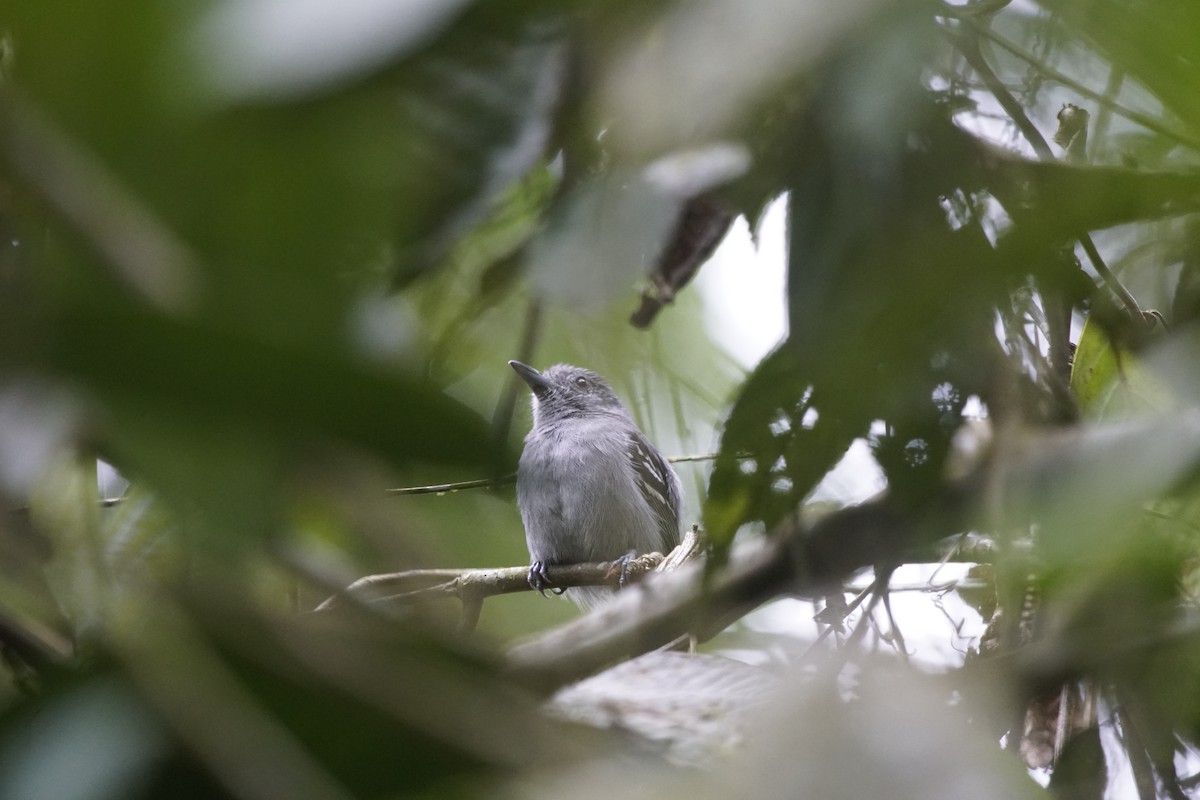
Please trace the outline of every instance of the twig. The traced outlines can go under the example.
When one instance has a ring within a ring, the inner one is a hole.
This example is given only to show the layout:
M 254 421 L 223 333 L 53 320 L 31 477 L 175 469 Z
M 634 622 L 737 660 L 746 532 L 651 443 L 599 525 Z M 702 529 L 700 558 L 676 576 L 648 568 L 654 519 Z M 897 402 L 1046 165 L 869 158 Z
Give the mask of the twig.
M 884 593 L 879 590 L 879 579 L 877 578 L 871 585 L 869 594 L 870 600 L 863 612 L 857 624 L 846 641 L 847 644 L 857 644 L 865 638 L 867 630 L 874 625 L 873 617 L 874 611 Z M 843 656 L 843 663 L 847 657 Z
M 1143 311 L 1132 294 L 1119 280 L 1103 260 L 1090 235 L 1085 232 L 1079 236 L 1080 243 L 1092 264 L 1105 283 L 1120 299 L 1125 307 L 1128 314 L 1136 321 L 1148 326 L 1154 326 L 1154 315 Z
M 720 455 L 712 452 L 707 454 L 685 455 L 667 457 L 667 460 L 672 463 L 681 463 L 714 460 Z M 736 459 L 748 459 L 754 457 L 752 454 L 742 453 L 735 456 Z
M 445 494 L 468 489 L 485 488 L 492 489 L 515 482 L 517 474 L 513 473 L 494 479 L 480 479 L 451 483 L 424 486 L 395 488 L 386 490 L 387 494 L 398 495 Z
M 461 633 L 469 633 L 475 629 L 482 610 L 483 601 L 489 596 L 533 590 L 528 581 L 528 566 L 494 569 L 427 569 L 375 575 L 362 578 L 323 601 L 314 611 L 327 611 L 350 599 L 370 605 L 398 606 L 458 597 L 462 604 Z M 670 554 L 651 553 L 637 557 L 617 568 L 614 562 L 605 562 L 546 566 L 546 572 L 550 583 L 556 588 L 591 586 L 621 585 L 622 575 L 627 582 L 641 579 L 646 573 L 671 571 L 703 555 L 706 550 L 706 539 L 695 524 Z M 402 590 L 386 595 L 377 594 L 380 589 Z
M 466 481 L 425 486 L 395 488 L 386 490 L 388 494 L 398 495 L 444 494 L 456 492 L 460 490 L 483 488 L 491 489 L 510 484 L 516 481 L 516 474 L 512 473 L 493 479 L 478 479 Z M 671 456 L 666 459 L 672 463 L 684 463 L 714 460 L 718 457 L 717 453 Z M 740 454 L 735 458 L 742 459 L 753 457 L 748 454 Z
M 835 624 L 828 624 L 819 634 L 797 661 L 802 664 L 815 650 L 820 644 L 840 627 Z M 872 584 L 860 591 L 852 602 L 846 608 L 841 618 L 843 621 L 861 605 L 865 599 L 871 592 L 874 586 L 874 581 Z
M 946 31 L 952 42 L 979 76 L 1033 149 L 1036 155 L 1043 160 L 1051 161 L 1055 160 L 1055 156 L 1047 141 L 1026 114 L 1023 108 L 983 57 L 977 37 L 962 32 Z M 978 26 L 972 25 L 972 29 L 978 33 Z
M 515 482 L 516 474 L 512 473 L 492 479 L 480 479 L 422 486 L 393 488 L 385 490 L 387 494 L 401 496 L 432 494 L 447 494 L 470 489 L 495 489 Z M 718 454 L 706 454 L 684 455 L 666 457 L 670 463 L 684 463 L 715 460 Z M 103 507 L 114 507 L 122 501 L 122 497 L 106 498 L 100 502 Z M 753 457 L 747 454 L 740 454 L 735 458 L 742 459 Z
M 990 581 L 966 578 L 965 579 L 951 580 L 939 583 L 925 581 L 895 585 L 889 584 L 888 591 L 893 594 L 913 593 L 940 594 L 950 591 L 962 589 L 982 589 L 992 585 Z
M 910 658 L 905 639 L 893 613 L 890 602 L 890 594 L 891 590 L 885 581 L 880 591 L 882 601 L 890 626 L 890 634 L 895 648 L 903 661 L 908 662 Z
M 667 572 L 677 569 L 686 563 L 704 556 L 707 551 L 708 541 L 701 531 L 698 525 L 693 524 L 690 530 L 685 533 L 680 544 L 673 549 L 656 569 L 657 572 Z

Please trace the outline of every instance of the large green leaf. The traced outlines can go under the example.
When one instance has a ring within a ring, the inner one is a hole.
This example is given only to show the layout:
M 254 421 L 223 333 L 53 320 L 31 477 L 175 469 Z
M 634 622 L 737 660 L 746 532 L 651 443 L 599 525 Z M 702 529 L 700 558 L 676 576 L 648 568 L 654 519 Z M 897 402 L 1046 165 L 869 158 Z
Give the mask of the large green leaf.
M 1171 407 L 1173 402 L 1169 392 L 1152 375 L 1139 365 L 1138 356 L 1114 342 L 1105 326 L 1090 316 L 1082 329 L 1075 353 L 1070 384 L 1080 409 L 1092 419 L 1117 419 L 1133 415 L 1161 412 Z

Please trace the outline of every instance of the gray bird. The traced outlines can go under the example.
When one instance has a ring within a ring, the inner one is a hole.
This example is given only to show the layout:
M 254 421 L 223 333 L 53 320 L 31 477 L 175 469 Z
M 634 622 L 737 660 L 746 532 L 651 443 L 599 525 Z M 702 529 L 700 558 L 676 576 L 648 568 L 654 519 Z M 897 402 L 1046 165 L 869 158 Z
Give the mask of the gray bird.
M 620 560 L 632 553 L 669 552 L 679 543 L 682 490 L 678 477 L 664 457 L 639 430 L 618 397 L 600 375 L 581 368 L 560 364 L 541 372 L 519 361 L 508 362 L 532 390 L 533 426 L 526 439 L 518 470 L 517 497 L 532 563 L 528 574 L 531 587 L 542 590 L 550 586 L 543 571 L 546 565 Z M 580 587 L 567 590 L 566 595 L 585 610 L 613 595 L 610 587 Z

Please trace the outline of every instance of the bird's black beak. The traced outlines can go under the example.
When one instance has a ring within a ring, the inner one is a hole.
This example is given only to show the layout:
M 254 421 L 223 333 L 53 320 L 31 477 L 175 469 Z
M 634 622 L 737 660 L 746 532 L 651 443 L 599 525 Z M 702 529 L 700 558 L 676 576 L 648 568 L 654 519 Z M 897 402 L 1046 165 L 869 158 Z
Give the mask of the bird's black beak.
M 529 386 L 536 396 L 541 396 L 548 392 L 550 388 L 550 384 L 538 370 L 528 365 L 511 359 L 508 363 L 514 370 Z

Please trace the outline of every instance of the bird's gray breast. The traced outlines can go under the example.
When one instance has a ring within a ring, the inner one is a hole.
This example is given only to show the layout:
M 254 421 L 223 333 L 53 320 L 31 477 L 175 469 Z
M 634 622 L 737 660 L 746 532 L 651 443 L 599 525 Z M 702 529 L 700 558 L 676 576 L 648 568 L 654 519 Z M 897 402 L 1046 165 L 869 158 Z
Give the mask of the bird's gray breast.
M 569 563 L 616 559 L 633 549 L 642 552 L 659 549 L 657 525 L 640 497 L 623 438 L 619 440 L 607 434 L 603 427 L 580 424 L 570 431 L 554 432 L 527 442 L 520 462 L 517 493 L 531 559 L 553 563 Z M 564 437 L 569 437 L 570 447 L 565 446 Z

